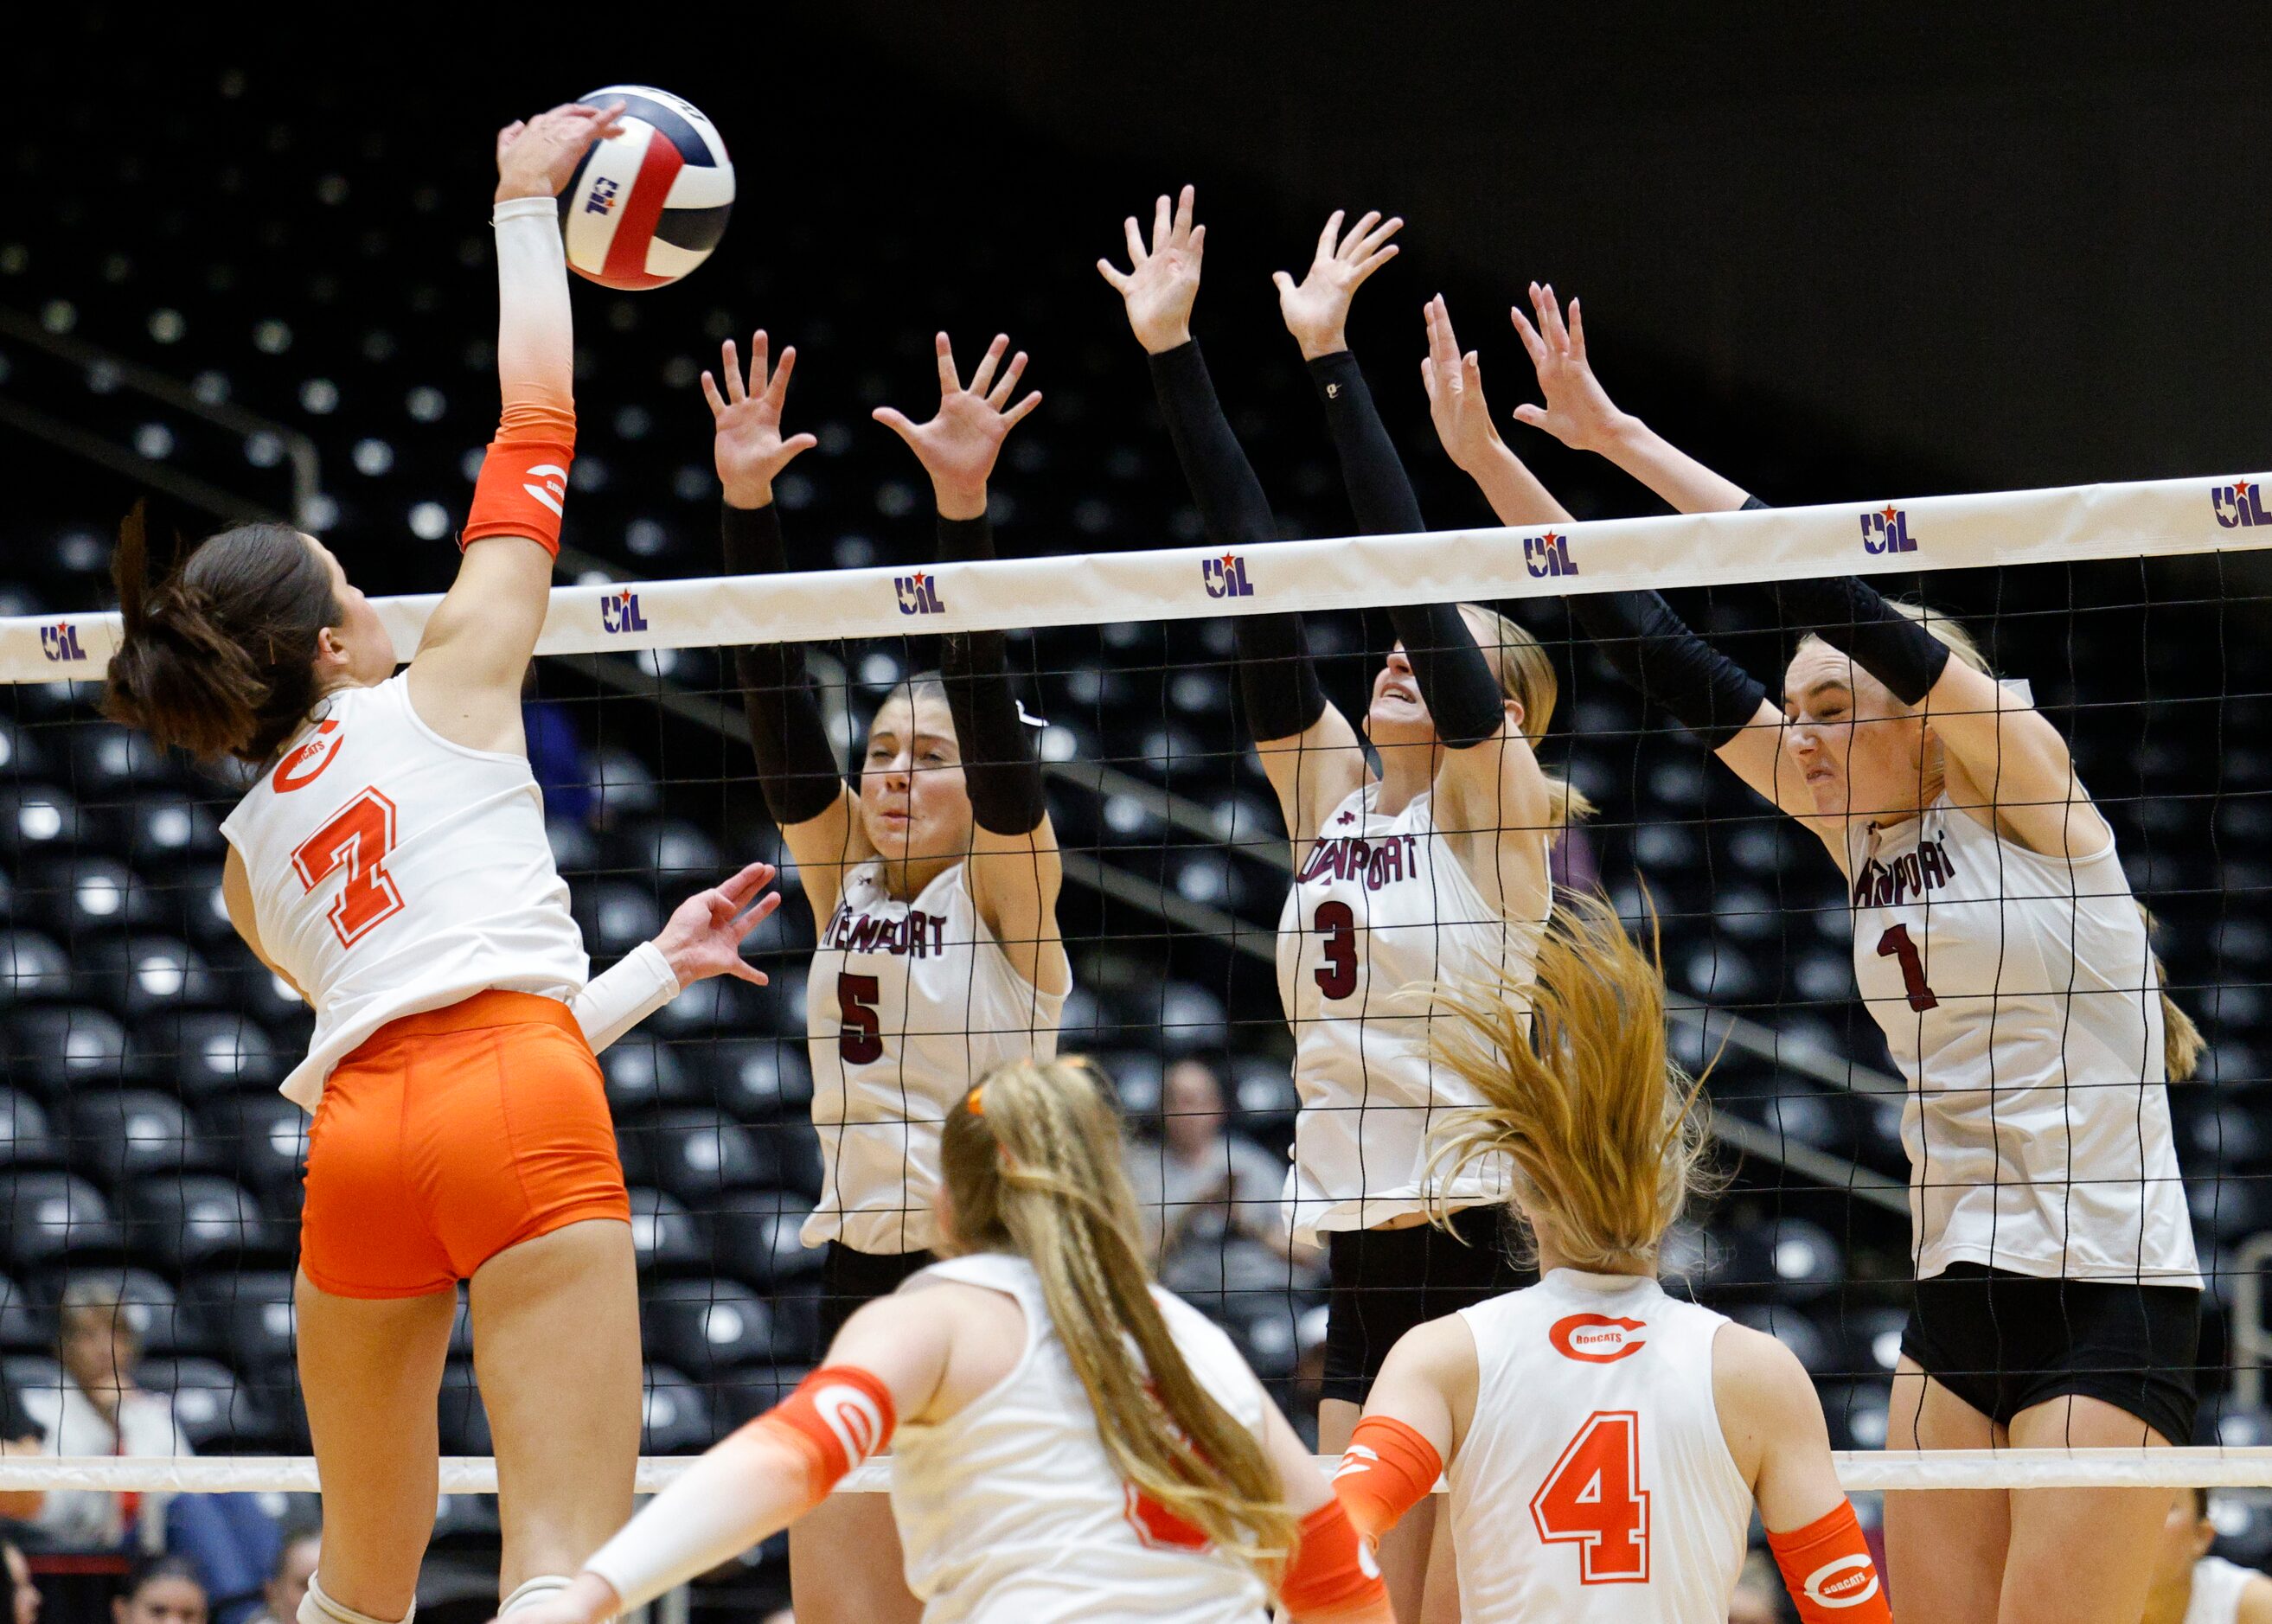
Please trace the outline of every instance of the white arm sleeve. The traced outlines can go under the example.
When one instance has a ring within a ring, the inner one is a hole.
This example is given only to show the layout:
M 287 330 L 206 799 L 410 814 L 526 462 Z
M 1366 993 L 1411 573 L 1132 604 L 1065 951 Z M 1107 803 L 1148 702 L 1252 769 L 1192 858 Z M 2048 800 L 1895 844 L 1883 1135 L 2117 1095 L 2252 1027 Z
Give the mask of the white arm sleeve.
M 615 965 L 588 983 L 568 1002 L 594 1054 L 600 1054 L 675 997 L 681 989 L 676 974 L 655 943 L 645 941 Z
M 721 1441 L 651 1501 L 588 1561 L 585 1569 L 607 1582 L 618 1596 L 621 1611 L 628 1613 L 742 1553 L 785 1527 L 809 1509 L 808 1464 L 793 1448 L 751 1425 Z
M 496 205 L 493 216 L 500 296 L 497 362 L 502 399 L 508 405 L 532 403 L 567 408 L 572 406 L 573 331 L 563 242 L 556 199 L 534 197 L 508 199 Z

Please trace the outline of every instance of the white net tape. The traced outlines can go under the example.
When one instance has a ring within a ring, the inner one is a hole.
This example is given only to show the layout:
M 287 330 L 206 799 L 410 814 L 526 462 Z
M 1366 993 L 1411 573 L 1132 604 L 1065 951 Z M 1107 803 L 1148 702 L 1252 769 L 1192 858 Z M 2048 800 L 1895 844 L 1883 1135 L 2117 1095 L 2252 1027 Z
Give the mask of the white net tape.
M 1840 1482 L 1850 1494 L 1907 1490 L 2103 1487 L 2272 1488 L 2272 1447 L 2163 1449 L 2022 1449 L 1902 1452 L 1845 1451 L 1835 1455 Z M 0 1492 L 66 1490 L 151 1493 L 313 1493 L 319 1486 L 312 1456 L 219 1456 L 215 1457 L 14 1456 L 0 1459 Z M 444 1494 L 497 1493 L 497 1464 L 491 1456 L 452 1456 L 441 1459 L 439 1489 Z M 636 1490 L 656 1493 L 690 1468 L 692 1456 L 644 1457 L 638 1463 Z M 882 1458 L 858 1468 L 840 1485 L 837 1493 L 885 1493 L 890 1488 L 890 1462 Z M 1339 1456 L 1319 1456 L 1319 1467 L 1329 1474 L 1339 1465 Z
M 1588 521 L 1543 530 L 1482 529 L 1278 542 L 1230 555 L 1198 548 L 943 565 L 906 573 L 886 568 L 556 588 L 537 652 L 563 654 L 1212 617 L 1234 613 L 1364 608 L 1404 604 L 1756 582 L 1812 577 L 2183 555 L 2272 547 L 2272 525 L 2257 526 L 2247 496 L 2260 478 L 2205 477 L 1722 514 Z M 97 679 L 119 642 L 116 614 L 0 618 L 0 683 Z M 398 649 L 415 648 L 437 595 L 375 600 Z

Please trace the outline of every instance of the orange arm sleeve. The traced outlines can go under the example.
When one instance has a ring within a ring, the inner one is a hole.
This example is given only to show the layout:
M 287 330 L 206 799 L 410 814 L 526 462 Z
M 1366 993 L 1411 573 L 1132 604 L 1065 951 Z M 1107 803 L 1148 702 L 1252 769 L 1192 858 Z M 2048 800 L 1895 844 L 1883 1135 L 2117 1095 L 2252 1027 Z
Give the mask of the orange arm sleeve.
M 1837 1507 L 1805 1527 L 1782 1533 L 1768 1532 L 1768 1543 L 1804 1624 L 1891 1624 L 1892 1616 L 1885 1590 L 1850 1503 L 1842 1499 Z
M 1357 1423 L 1334 1479 L 1334 1492 L 1357 1530 L 1368 1538 L 1378 1539 L 1422 1499 L 1432 1492 L 1442 1471 L 1441 1458 L 1433 1445 L 1420 1433 L 1404 1422 L 1385 1416 L 1367 1416 Z
M 1338 1498 L 1312 1512 L 1300 1525 L 1297 1545 L 1279 1588 L 1279 1601 L 1299 1624 L 1395 1624 L 1379 1568 Z
M 811 1501 L 818 1504 L 849 1471 L 885 1448 L 896 1427 L 895 1408 L 888 1388 L 870 1372 L 854 1366 L 826 1366 L 811 1372 L 788 1398 L 751 1423 L 790 1444 L 807 1458 Z

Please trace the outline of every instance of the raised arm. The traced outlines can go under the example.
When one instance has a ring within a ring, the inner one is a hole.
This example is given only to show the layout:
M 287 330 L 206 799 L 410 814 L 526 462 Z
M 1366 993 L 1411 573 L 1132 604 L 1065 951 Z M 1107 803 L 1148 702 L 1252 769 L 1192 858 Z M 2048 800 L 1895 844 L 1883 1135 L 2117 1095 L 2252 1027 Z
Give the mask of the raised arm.
M 973 905 L 1020 974 L 1044 992 L 1062 993 L 1071 985 L 1071 972 L 1056 918 L 1063 868 L 1031 735 L 1009 681 L 1005 635 L 998 629 L 951 634 L 942 640 L 942 674 L 974 816 L 973 838 L 966 869 Z M 919 425 L 892 407 L 877 407 L 874 418 L 896 432 L 915 453 L 934 484 L 941 562 L 988 560 L 996 556 L 987 501 L 988 481 L 1008 431 L 1039 406 L 1038 391 L 1011 403 L 1028 358 L 1021 351 L 1003 366 L 1009 340 L 998 334 L 966 388 L 960 381 L 945 332 L 935 340 L 941 399 L 936 415 Z
M 421 719 L 452 742 L 471 749 L 521 754 L 526 749 L 519 708 L 521 684 L 545 615 L 575 435 L 572 326 L 556 199 L 592 141 L 617 132 L 621 102 L 603 109 L 566 105 L 499 132 L 495 214 L 500 302 L 497 359 L 502 408 L 498 430 L 486 455 L 460 543 L 464 553 L 455 582 L 430 620 L 407 678 L 411 700 Z
M 1753 1495 L 1774 1553 L 1803 1624 L 1892 1624 L 1887 1597 L 1858 1523 L 1836 1476 L 1827 1426 L 1812 1380 L 1794 1355 L 1769 1336 L 1730 1323 L 1715 1334 L 1712 1356 L 1713 1394 L 1727 1449 Z
M 1487 897 L 1504 908 L 1510 882 L 1536 890 L 1544 883 L 1539 835 L 1551 820 L 1551 799 L 1528 738 L 1504 700 L 1499 680 L 1460 605 L 1395 605 L 1387 612 L 1447 751 L 1434 779 L 1439 821 Z M 1282 316 L 1307 360 L 1356 519 L 1366 534 L 1417 533 L 1426 528 L 1416 495 L 1345 337 L 1347 314 L 1356 289 L 1396 251 L 1388 239 L 1403 223 L 1369 212 L 1345 233 L 1337 210 L 1321 235 L 1312 264 L 1299 285 L 1282 271 L 1276 276 Z M 1526 915 L 1538 898 L 1519 898 Z
M 1580 301 L 1573 299 L 1566 324 L 1551 287 L 1532 282 L 1528 290 L 1537 319 L 1536 327 L 1518 306 L 1511 309 L 1512 321 L 1536 369 L 1545 406 L 1524 404 L 1514 410 L 1516 419 L 1549 433 L 1573 448 L 1601 454 L 1682 513 L 1732 512 L 1747 505 L 1748 493 L 1666 442 L 1641 420 L 1616 408 L 1589 368 Z
M 836 757 L 798 644 L 763 644 L 736 648 L 734 661 L 759 780 L 769 810 L 798 867 L 799 879 L 818 929 L 833 913 L 846 868 L 870 855 L 856 815 L 856 804 Z M 767 334 L 755 332 L 746 382 L 732 340 L 721 346 L 723 387 L 706 371 L 700 383 L 714 419 L 714 461 L 723 488 L 721 522 L 725 569 L 734 575 L 785 573 L 788 565 L 773 482 L 795 458 L 818 443 L 809 433 L 783 437 L 781 421 L 796 351 L 788 346 L 773 367 Z
M 1193 224 L 1194 190 L 1187 185 L 1172 205 L 1164 195 L 1157 200 L 1149 244 L 1132 215 L 1124 224 L 1132 267 L 1125 272 L 1101 258 L 1099 272 L 1123 297 L 1132 328 L 1150 358 L 1155 387 L 1170 433 L 1211 544 L 1229 550 L 1278 539 L 1269 503 L 1221 406 L 1189 321 L 1200 283 L 1206 227 Z M 1236 619 L 1242 694 L 1260 761 L 1278 796 L 1298 867 L 1326 816 L 1364 783 L 1365 764 L 1355 729 L 1326 699 L 1317 680 L 1298 615 L 1243 615 Z

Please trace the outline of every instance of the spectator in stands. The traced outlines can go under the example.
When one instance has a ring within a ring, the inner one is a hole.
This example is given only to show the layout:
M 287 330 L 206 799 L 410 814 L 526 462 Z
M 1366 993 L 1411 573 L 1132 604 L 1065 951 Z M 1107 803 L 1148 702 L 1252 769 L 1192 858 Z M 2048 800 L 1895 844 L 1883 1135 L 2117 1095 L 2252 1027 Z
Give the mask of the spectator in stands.
M 0 1542 L 0 1561 L 4 1560 L 10 1589 L 9 1624 L 37 1624 L 43 1603 L 42 1594 L 33 1576 L 24 1553 L 11 1542 Z
M 1729 1624 L 1780 1624 L 1785 1616 L 1782 1602 L 1783 1589 L 1773 1563 L 1766 1553 L 1755 1548 L 1748 1554 L 1730 1602 Z
M 318 1565 L 320 1548 L 320 1529 L 303 1527 L 286 1534 L 280 1542 L 274 1567 L 263 1590 L 264 1606 L 246 1624 L 295 1624 L 301 1605 Z
M 1162 1135 L 1157 1143 L 1131 1140 L 1125 1159 L 1145 1225 L 1147 1244 L 1159 1273 L 1167 1275 L 1172 1260 L 1189 1248 L 1220 1249 L 1234 1238 L 1244 1235 L 1286 1256 L 1290 1244 L 1279 1211 L 1287 1165 L 1244 1137 L 1228 1131 L 1224 1091 L 1215 1069 L 1199 1059 L 1185 1059 L 1170 1067 L 1162 1084 Z
M 112 1604 L 113 1624 L 208 1624 L 207 1595 L 193 1565 L 182 1557 L 161 1556 L 142 1561 L 131 1572 L 121 1592 Z
M 139 1389 L 132 1374 L 141 1357 L 140 1343 L 124 1312 L 116 1280 L 82 1276 L 67 1283 L 60 1304 L 57 1355 L 65 1378 L 57 1389 L 34 1389 L 24 1395 L 26 1408 L 44 1430 L 44 1452 L 55 1456 L 187 1456 L 195 1452 L 175 1420 L 170 1399 Z M 58 1489 L 47 1494 L 35 1520 L 37 1528 L 57 1546 L 86 1549 L 131 1547 L 149 1554 L 164 1548 L 168 1495 Z
M 2208 1620 L 2217 1624 L 2272 1624 L 2272 1577 L 2208 1553 L 2217 1531 L 2209 1518 L 2207 1490 L 2190 1488 L 2178 1491 L 2164 1523 L 2141 1624 L 2186 1624 L 2188 1620 Z

